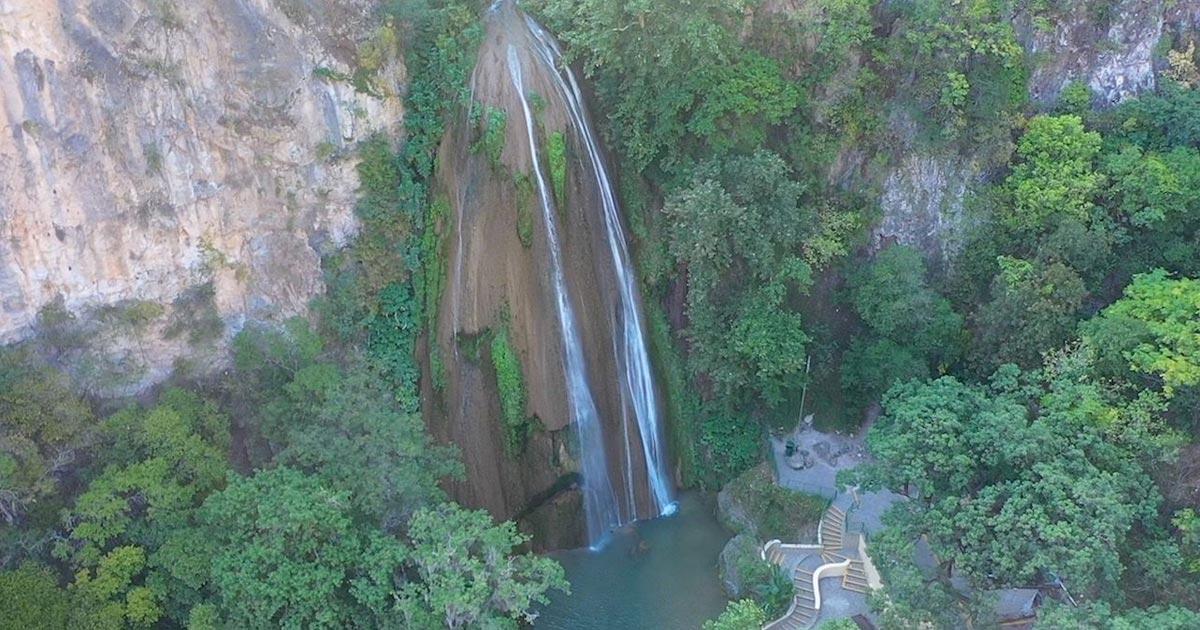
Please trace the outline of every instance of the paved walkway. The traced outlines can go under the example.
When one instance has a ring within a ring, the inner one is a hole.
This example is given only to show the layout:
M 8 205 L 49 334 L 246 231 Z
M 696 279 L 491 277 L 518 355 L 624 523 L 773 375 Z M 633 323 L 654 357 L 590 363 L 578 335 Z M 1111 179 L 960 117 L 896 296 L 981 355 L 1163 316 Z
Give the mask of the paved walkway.
M 804 426 L 794 433 L 772 441 L 777 477 L 781 486 L 830 498 L 831 506 L 821 520 L 819 544 L 798 544 L 768 543 L 763 550 L 768 559 L 793 574 L 797 592 L 792 606 L 784 617 L 767 625 L 767 630 L 805 630 L 820 623 L 861 614 L 877 622 L 867 605 L 865 595 L 871 588 L 880 586 L 878 576 L 865 553 L 865 539 L 882 528 L 881 516 L 900 496 L 886 491 L 866 493 L 852 491 L 838 492 L 836 481 L 838 471 L 855 467 L 868 458 L 861 439 L 833 434 L 826 434 Z M 786 444 L 790 438 L 798 451 L 807 451 L 807 457 L 792 458 L 805 460 L 807 467 L 795 470 L 785 458 Z

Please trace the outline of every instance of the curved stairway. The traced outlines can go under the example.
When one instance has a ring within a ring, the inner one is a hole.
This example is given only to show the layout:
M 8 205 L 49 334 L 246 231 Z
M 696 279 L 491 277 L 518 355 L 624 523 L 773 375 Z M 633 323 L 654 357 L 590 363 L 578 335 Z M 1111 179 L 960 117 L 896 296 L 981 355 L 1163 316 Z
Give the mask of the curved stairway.
M 848 557 L 843 554 L 846 513 L 836 506 L 831 506 L 822 518 L 820 527 L 822 551 L 821 556 L 826 563 L 834 563 L 849 560 L 850 564 L 843 576 L 842 587 L 847 590 L 860 593 L 868 593 L 870 589 L 864 563 L 857 559 Z
M 846 512 L 832 504 L 823 515 L 818 528 L 818 545 L 804 547 L 811 550 L 810 555 L 797 564 L 793 570 L 794 600 L 785 616 L 768 624 L 765 630 L 806 630 L 814 624 L 819 616 L 819 584 L 813 575 L 828 569 L 834 569 L 841 572 L 841 585 L 844 589 L 864 594 L 870 590 L 864 563 L 856 558 L 858 550 L 853 548 L 848 554 L 845 548 L 846 538 Z M 787 553 L 778 541 L 771 541 L 764 550 L 764 559 L 781 566 L 786 564 Z M 835 571 L 832 576 L 823 572 L 820 577 L 834 577 Z

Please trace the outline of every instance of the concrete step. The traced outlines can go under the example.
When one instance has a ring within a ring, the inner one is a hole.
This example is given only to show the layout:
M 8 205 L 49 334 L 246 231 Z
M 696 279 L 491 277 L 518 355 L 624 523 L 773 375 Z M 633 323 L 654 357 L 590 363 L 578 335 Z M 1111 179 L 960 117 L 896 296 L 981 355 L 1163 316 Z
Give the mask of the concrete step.
M 847 574 L 843 576 L 843 584 L 858 584 L 866 587 L 870 585 L 866 579 L 856 578 Z
M 843 579 L 842 588 L 846 590 L 865 594 L 870 592 L 870 588 L 868 584 L 865 583 L 853 582 Z

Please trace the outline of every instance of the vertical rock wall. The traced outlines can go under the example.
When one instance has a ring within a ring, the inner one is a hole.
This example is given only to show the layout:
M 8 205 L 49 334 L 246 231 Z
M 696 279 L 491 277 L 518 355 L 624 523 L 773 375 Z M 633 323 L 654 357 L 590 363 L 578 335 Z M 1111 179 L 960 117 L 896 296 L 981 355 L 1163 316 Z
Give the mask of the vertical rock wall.
M 102 363 L 121 368 L 126 378 L 112 387 L 135 390 L 164 377 L 182 358 L 208 365 L 220 360 L 222 344 L 248 319 L 276 319 L 300 313 L 322 288 L 320 256 L 343 244 L 356 230 L 353 208 L 357 185 L 351 146 L 376 131 L 399 134 L 402 112 L 397 92 L 405 77 L 393 42 L 381 37 L 373 1 L 253 0 L 0 0 L 0 257 L 0 343 L 15 342 L 42 331 L 71 366 Z M 372 73 L 364 80 L 350 81 L 364 46 L 373 46 Z

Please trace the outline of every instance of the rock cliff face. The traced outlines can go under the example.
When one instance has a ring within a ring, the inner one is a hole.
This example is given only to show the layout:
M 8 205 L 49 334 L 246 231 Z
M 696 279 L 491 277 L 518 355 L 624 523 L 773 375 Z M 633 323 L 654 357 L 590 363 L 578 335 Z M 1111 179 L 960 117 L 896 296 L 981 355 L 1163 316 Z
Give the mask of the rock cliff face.
M 1155 88 L 1162 44 L 1195 36 L 1200 23 L 1200 0 L 1121 0 L 1117 2 L 1078 2 L 1058 11 L 1058 17 L 1039 21 L 1022 14 L 1014 22 L 1020 40 L 1034 64 L 1029 83 L 1030 98 L 1037 106 L 1050 106 L 1069 83 L 1077 80 L 1090 86 L 1098 105 L 1113 105 L 1124 99 Z M 881 211 L 883 217 L 874 234 L 877 245 L 895 241 L 921 249 L 934 267 L 940 267 L 957 253 L 967 218 L 962 204 L 968 190 L 984 177 L 979 161 L 970 156 L 930 154 L 914 148 L 902 151 L 895 166 L 882 177 Z
M 123 368 L 128 378 L 114 387 L 131 391 L 165 377 L 179 358 L 210 364 L 220 359 L 219 347 L 249 319 L 265 320 L 298 314 L 322 287 L 320 256 L 343 243 L 357 229 L 352 210 L 358 181 L 348 147 L 377 130 L 398 135 L 402 112 L 397 91 L 405 76 L 393 41 L 373 17 L 374 0 L 335 3 L 310 0 L 208 0 L 0 0 L 0 102 L 5 132 L 0 134 L 0 342 L 9 343 L 43 332 L 73 366 L 103 361 Z M 370 72 L 349 78 L 366 64 Z
M 438 311 L 438 326 L 429 339 L 439 364 L 425 383 L 442 383 L 440 388 L 427 387 L 424 407 L 431 432 L 461 448 L 467 477 L 448 484 L 451 495 L 467 506 L 486 508 L 499 519 L 515 518 L 539 548 L 578 546 L 587 541 L 584 516 L 601 502 L 584 507 L 590 491 L 596 497 L 607 484 L 614 499 L 611 526 L 658 515 L 652 493 L 642 429 L 622 378 L 629 350 L 611 249 L 602 199 L 580 125 L 572 116 L 552 66 L 538 57 L 534 34 L 511 2 L 488 13 L 486 33 L 470 83 L 471 110 L 460 112 L 442 142 L 438 162 L 438 187 L 450 217 L 442 235 L 447 247 L 445 288 Z M 516 453 L 507 448 L 497 373 L 487 341 L 503 328 L 519 361 L 528 396 L 522 411 L 532 428 Z M 597 425 L 596 442 L 588 446 L 588 423 Z M 558 180 L 551 147 L 559 143 Z M 571 373 L 575 356 L 584 369 Z M 595 408 L 587 415 L 584 398 Z M 537 183 L 543 173 L 544 191 Z

